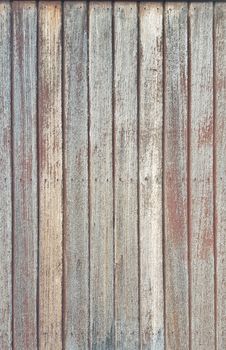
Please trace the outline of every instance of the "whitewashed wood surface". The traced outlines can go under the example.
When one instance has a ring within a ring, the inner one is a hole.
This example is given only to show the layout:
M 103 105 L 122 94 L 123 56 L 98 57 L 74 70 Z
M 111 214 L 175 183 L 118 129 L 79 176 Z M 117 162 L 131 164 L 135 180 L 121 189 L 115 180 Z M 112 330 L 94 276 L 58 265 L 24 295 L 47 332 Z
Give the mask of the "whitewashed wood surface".
M 0 0 L 0 350 L 190 350 L 226 350 L 226 188 L 226 4 L 222 1 L 189 2 L 185 1 L 96 1 Z

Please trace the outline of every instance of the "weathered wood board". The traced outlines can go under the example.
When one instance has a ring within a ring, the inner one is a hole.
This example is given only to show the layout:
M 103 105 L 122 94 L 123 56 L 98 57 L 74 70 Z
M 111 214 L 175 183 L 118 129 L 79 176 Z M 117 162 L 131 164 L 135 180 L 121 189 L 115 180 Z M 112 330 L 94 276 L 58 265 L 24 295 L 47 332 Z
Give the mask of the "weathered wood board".
M 66 0 L 14 1 L 1 0 L 0 5 L 0 292 L 0 350 L 82 350 L 86 349 L 101 350 L 224 350 L 226 346 L 226 247 L 226 219 L 225 200 L 226 164 L 225 160 L 226 144 L 225 107 L 226 99 L 226 4 L 222 1 L 210 2 L 164 1 L 102 1 Z
M 139 315 L 138 300 L 139 296 L 138 231 L 138 133 L 138 110 L 137 87 L 138 82 L 137 67 L 138 46 L 137 3 L 121 2 L 114 4 L 114 149 L 115 203 L 115 349 L 137 349 L 139 345 Z
M 37 257 L 38 247 L 38 198 L 37 194 L 38 190 L 37 157 L 37 57 L 37 10 L 36 3 L 31 1 L 25 2 L 16 1 L 12 3 L 13 15 L 13 41 L 12 54 L 13 52 L 12 76 L 13 80 L 12 93 L 13 153 L 13 258 L 13 329 L 14 339 L 13 344 L 15 349 L 37 349 L 37 287 L 38 265 Z
M 189 108 L 190 113 L 189 128 L 189 215 L 190 271 L 190 299 L 191 345 L 193 349 L 214 349 L 215 335 L 214 288 L 214 246 L 213 207 L 213 124 L 213 22 L 213 3 L 200 4 L 191 3 L 189 11 L 190 29 L 190 82 L 189 87 L 190 91 Z
M 112 7 L 110 3 L 104 2 L 91 2 L 89 5 L 89 197 L 90 219 L 90 244 L 89 248 L 90 252 L 90 349 L 104 349 L 109 350 L 113 348 L 114 314 L 114 292 L 113 285 L 114 281 L 113 266 L 113 181 L 112 154 L 112 42 Z
M 162 186 L 163 126 L 163 7 L 162 3 L 141 3 L 140 8 L 140 65 L 139 84 L 140 102 L 139 125 L 139 171 L 140 225 L 140 314 L 141 344 L 143 349 L 154 349 L 159 350 L 164 349 L 164 303 L 163 280 L 163 219 L 163 204 L 162 200 L 163 192 Z
M 62 137 L 62 82 L 61 67 L 62 61 L 61 57 L 62 53 L 62 4 L 58 1 L 51 2 L 45 1 L 40 1 L 39 6 L 38 61 L 38 97 L 39 167 L 39 349 L 53 349 L 58 350 L 62 349 L 62 240 L 63 236 L 62 231 Z
M 0 72 L 1 76 L 0 83 L 0 194 L 0 280 L 0 288 L 1 292 L 0 303 L 0 349 L 11 349 L 12 341 L 12 260 L 12 201 L 12 143 L 11 100 L 11 27 L 10 3 L 6 1 L 0 3 Z
M 225 180 L 226 170 L 225 158 L 226 150 L 226 126 L 225 122 L 226 96 L 226 87 L 225 83 L 226 75 L 226 4 L 215 4 L 215 14 L 214 26 L 215 30 L 214 35 L 214 70 L 215 74 L 214 78 L 215 100 L 215 122 L 214 127 L 215 131 L 214 142 L 215 166 L 214 184 L 215 186 L 215 215 L 214 219 L 215 227 L 215 253 L 215 272 L 216 284 L 215 288 L 216 296 L 215 306 L 217 310 L 216 317 L 216 350 L 224 349 L 226 345 L 226 281 L 225 277 L 226 271 L 226 262 L 225 258 L 226 254 L 226 210 L 225 206 L 226 194 Z
M 165 97 L 164 120 L 164 214 L 165 247 L 164 251 L 165 255 L 165 300 L 166 348 L 178 350 L 182 349 L 189 350 L 189 286 L 188 263 L 188 174 L 189 167 L 188 152 L 188 28 L 188 7 L 186 3 L 167 3 L 165 6 L 165 44 L 164 48 L 165 58 L 164 93 Z
M 64 34 L 63 38 L 64 42 L 63 59 L 63 82 L 64 88 L 63 95 L 64 113 L 64 191 L 64 282 L 67 287 L 64 291 L 64 329 L 65 349 L 87 349 L 88 345 L 89 333 L 88 331 L 89 323 L 89 222 L 88 189 L 89 185 L 88 180 L 88 83 L 87 78 L 88 38 L 87 5 L 83 2 L 70 2 L 68 1 L 64 3 Z

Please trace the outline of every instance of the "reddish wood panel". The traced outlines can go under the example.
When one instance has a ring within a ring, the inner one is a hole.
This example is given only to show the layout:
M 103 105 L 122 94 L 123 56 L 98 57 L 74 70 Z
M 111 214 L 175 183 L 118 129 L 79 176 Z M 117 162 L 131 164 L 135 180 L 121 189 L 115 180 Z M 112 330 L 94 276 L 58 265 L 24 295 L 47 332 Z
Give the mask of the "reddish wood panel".
M 164 210 L 165 222 L 164 226 L 165 234 L 164 254 L 165 266 L 165 313 L 166 335 L 166 348 L 178 350 L 182 349 L 189 350 L 189 291 L 188 258 L 188 176 L 187 172 L 188 166 L 188 72 L 188 39 L 187 22 L 188 8 L 186 3 L 167 3 L 165 6 L 165 28 L 164 65 L 165 69 L 164 84 L 165 107 L 164 114 Z

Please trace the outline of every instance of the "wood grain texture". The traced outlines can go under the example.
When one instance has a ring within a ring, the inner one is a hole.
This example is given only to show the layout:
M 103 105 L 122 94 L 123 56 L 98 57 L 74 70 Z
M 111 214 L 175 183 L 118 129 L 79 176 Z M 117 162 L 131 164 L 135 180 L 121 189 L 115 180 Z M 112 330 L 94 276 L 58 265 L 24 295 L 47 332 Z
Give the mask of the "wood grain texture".
M 113 286 L 113 184 L 112 175 L 113 171 L 112 166 L 112 11 L 110 2 L 91 2 L 89 10 L 89 71 L 90 121 L 90 222 L 90 324 L 91 330 L 90 339 L 91 349 L 113 349 L 114 328 L 113 315 L 113 297 L 114 293 Z
M 14 273 L 13 288 L 13 310 L 14 318 L 13 322 L 14 328 L 14 349 L 27 349 L 33 350 L 37 349 L 37 271 L 38 215 L 37 176 L 37 116 L 36 111 L 37 55 L 37 46 L 36 42 L 37 34 L 37 11 L 35 2 L 14 1 L 13 6 L 13 91 L 12 89 L 13 98 L 12 102 L 13 108 L 13 164 L 14 168 L 13 172 L 14 176 L 13 181 L 14 202 L 13 227 L 14 243 L 13 250 L 14 254 L 13 259 L 13 269 Z
M 64 245 L 65 249 L 64 258 L 65 273 L 64 284 L 66 286 L 64 300 L 65 349 L 88 349 L 89 301 L 89 241 L 88 218 L 88 107 L 87 84 L 87 15 L 85 2 L 70 2 L 68 1 L 64 3 L 64 160 L 65 205 L 64 212 Z
M 115 141 L 115 322 L 115 349 L 128 349 L 132 350 L 139 348 L 139 321 L 138 288 L 139 284 L 138 273 L 138 204 L 137 195 L 138 181 L 137 118 L 137 43 L 138 39 L 137 22 L 137 3 L 117 2 L 114 5 L 114 39 L 115 43 L 114 52 L 114 72 L 115 108 L 114 125 L 115 133 L 114 137 Z
M 171 349 L 178 350 L 182 349 L 189 350 L 189 308 L 188 245 L 188 221 L 187 216 L 188 212 L 187 197 L 187 166 L 188 144 L 187 140 L 188 108 L 187 98 L 188 94 L 188 83 L 187 21 L 188 9 L 186 3 L 166 3 L 165 8 L 165 40 L 164 57 L 165 63 L 164 94 L 165 98 L 164 127 L 164 187 L 165 241 L 165 313 L 166 335 L 166 348 Z
M 62 28 L 61 19 L 61 4 L 59 1 L 55 2 L 41 1 L 39 4 L 39 175 L 40 201 L 39 218 L 40 222 L 39 245 L 39 269 L 40 273 L 39 280 L 39 345 L 40 349 L 53 349 L 58 350 L 62 349 L 62 240 L 62 141 L 61 88 L 61 32 Z
M 12 212 L 11 189 L 12 174 L 11 171 L 11 102 L 10 98 L 11 94 L 11 88 L 10 84 L 11 78 L 11 57 L 10 53 L 11 31 L 11 16 L 10 3 L 7 1 L 3 1 L 0 4 L 0 74 L 1 77 L 0 82 L 0 194 L 1 192 L 0 199 L 0 288 L 1 292 L 0 303 L 0 348 L 3 350 L 8 350 L 12 349 L 12 267 Z
M 142 349 L 160 350 L 164 349 L 164 305 L 162 240 L 163 242 L 162 211 L 162 145 L 163 107 L 162 100 L 163 96 L 162 92 L 163 78 L 162 66 L 163 54 L 163 32 L 162 23 L 163 7 L 161 3 L 140 3 L 140 75 L 139 90 L 140 94 L 139 143 L 140 197 L 140 301 L 141 342 Z
M 215 82 L 214 86 L 215 100 L 215 142 L 216 168 L 215 179 L 216 193 L 215 198 L 216 202 L 216 253 L 217 251 L 216 262 L 216 282 L 217 280 L 216 291 L 217 320 L 216 327 L 216 350 L 220 350 L 226 348 L 226 281 L 225 277 L 226 273 L 226 234 L 226 209 L 225 205 L 226 195 L 226 166 L 225 162 L 226 142 L 226 122 L 225 118 L 226 102 L 226 87 L 225 83 L 226 77 L 226 4 L 219 3 L 215 5 L 215 32 L 214 36 L 215 40 Z
M 93 349 L 98 350 L 224 350 L 226 346 L 226 237 L 225 181 L 226 124 L 225 120 L 226 98 L 226 5 L 223 1 L 149 1 L 21 0 L 0 0 L 0 350 L 73 350 Z
M 191 332 L 192 330 L 191 343 L 192 349 L 214 349 L 214 246 L 213 223 L 213 95 L 212 91 L 213 85 L 213 52 L 212 31 L 213 3 L 191 3 L 190 8 L 190 86 L 191 91 L 190 122 L 191 126 L 190 135 L 190 227 L 191 275 Z

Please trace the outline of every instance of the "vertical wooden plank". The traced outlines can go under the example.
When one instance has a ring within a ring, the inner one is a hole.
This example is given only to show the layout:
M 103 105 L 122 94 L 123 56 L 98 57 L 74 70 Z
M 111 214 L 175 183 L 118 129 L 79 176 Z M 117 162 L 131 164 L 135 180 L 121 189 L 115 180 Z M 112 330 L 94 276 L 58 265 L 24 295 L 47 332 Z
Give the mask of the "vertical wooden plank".
M 213 85 L 213 56 L 212 27 L 213 7 L 213 3 L 191 3 L 190 8 L 190 75 L 191 83 L 190 87 L 191 91 L 190 121 L 191 127 L 190 134 L 190 216 L 191 282 L 191 332 L 192 330 L 191 343 L 192 349 L 214 349 L 214 246 L 213 223 L 213 95 L 212 91 Z
M 138 156 L 137 151 L 137 42 L 138 38 L 137 25 L 137 4 L 134 2 L 116 2 L 114 12 L 114 27 L 115 53 L 114 64 L 115 80 L 114 84 L 115 94 L 115 149 L 115 262 L 116 266 L 115 277 L 115 298 L 116 338 L 115 342 L 116 349 L 137 349 L 139 346 L 139 332 L 138 273 L 138 205 L 137 201 L 138 167 L 137 160 Z
M 38 215 L 37 184 L 37 131 L 36 126 L 37 119 L 36 110 L 37 56 L 37 11 L 35 1 L 14 1 L 13 6 L 13 101 L 13 165 L 14 211 L 13 215 L 14 221 L 13 225 L 14 229 L 13 265 L 14 277 L 13 284 L 14 344 L 14 348 L 19 349 L 37 349 L 37 343 L 37 261 Z
M 166 349 L 189 350 L 189 307 L 188 284 L 189 280 L 188 275 L 188 222 L 187 215 L 188 211 L 187 200 L 187 154 L 188 150 L 187 143 L 187 112 L 188 78 L 187 71 L 188 67 L 187 62 L 187 19 L 188 11 L 186 3 L 166 3 L 165 8 L 165 78 L 164 94 L 165 96 L 164 130 L 165 134 L 164 139 L 164 170 L 165 226 L 165 299 Z
M 11 272 L 12 256 L 12 225 L 11 180 L 11 115 L 10 98 L 11 92 L 10 83 L 11 79 L 10 58 L 10 42 L 11 38 L 10 13 L 10 4 L 7 0 L 0 3 L 0 73 L 1 77 L 0 82 L 0 194 L 0 252 L 0 288 L 1 292 L 0 305 L 0 349 L 12 349 L 12 276 Z
M 59 1 L 41 1 L 39 4 L 39 163 L 40 203 L 39 216 L 40 224 L 39 259 L 40 265 L 39 269 L 40 273 L 39 280 L 39 339 L 40 349 L 62 349 L 62 236 L 62 136 L 61 103 L 61 5 Z
M 110 2 L 91 2 L 89 12 L 89 73 L 90 107 L 90 255 L 90 311 L 91 345 L 91 349 L 113 349 L 113 234 L 113 203 L 112 158 L 112 23 L 112 11 Z
M 216 202 L 216 249 L 217 253 L 216 262 L 217 263 L 216 270 L 217 274 L 216 279 L 217 283 L 216 288 L 216 304 L 217 310 L 216 337 L 217 335 L 216 349 L 219 350 L 226 348 L 226 281 L 225 277 L 226 273 L 226 234 L 226 209 L 225 205 L 226 195 L 226 165 L 225 161 L 226 143 L 226 122 L 225 118 L 226 102 L 226 87 L 225 83 L 226 79 L 226 3 L 217 3 L 215 6 L 215 31 L 214 35 L 215 39 L 215 92 L 215 138 L 216 170 L 215 178 L 216 194 L 215 198 Z
M 64 278 L 65 290 L 64 301 L 65 349 L 88 349 L 89 299 L 89 249 L 88 212 L 88 111 L 87 88 L 87 11 L 85 1 L 73 2 L 66 1 L 64 5 L 64 123 L 64 169 L 65 179 L 64 240 L 65 254 L 64 265 L 65 269 Z
M 163 239 L 162 214 L 162 143 L 163 109 L 162 98 L 163 74 L 162 70 L 163 50 L 163 32 L 162 23 L 163 7 L 161 3 L 140 3 L 140 112 L 139 159 L 140 181 L 140 265 L 140 310 L 141 332 L 141 349 L 164 350 L 164 304 L 163 281 L 163 268 L 162 243 Z

